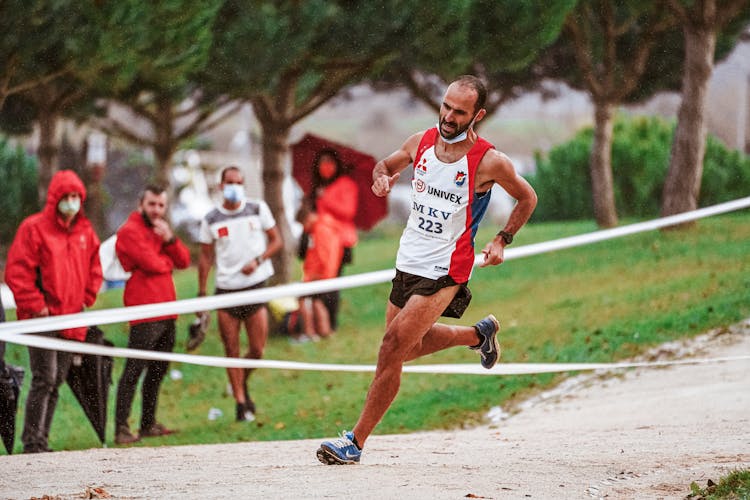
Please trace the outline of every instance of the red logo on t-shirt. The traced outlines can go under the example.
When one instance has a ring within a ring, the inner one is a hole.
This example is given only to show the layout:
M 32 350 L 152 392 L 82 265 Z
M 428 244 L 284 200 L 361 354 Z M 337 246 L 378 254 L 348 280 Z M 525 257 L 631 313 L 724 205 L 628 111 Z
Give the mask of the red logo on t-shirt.
M 218 229 L 218 236 L 221 237 L 228 237 L 229 234 L 227 226 L 223 226 Z

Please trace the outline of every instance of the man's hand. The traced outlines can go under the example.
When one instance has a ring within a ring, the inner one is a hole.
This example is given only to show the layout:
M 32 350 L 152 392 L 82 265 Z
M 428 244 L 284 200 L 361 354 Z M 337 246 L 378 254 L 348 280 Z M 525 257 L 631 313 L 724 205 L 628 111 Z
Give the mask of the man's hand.
M 169 242 L 175 236 L 167 221 L 163 219 L 157 219 L 153 221 L 154 229 L 153 227 L 154 232 L 162 238 L 164 242 Z
M 259 258 L 254 258 L 243 266 L 241 270 L 242 274 L 248 275 L 252 274 L 255 270 L 259 268 L 262 262 Z
M 375 195 L 379 197 L 384 197 L 390 192 L 391 188 L 396 182 L 400 178 L 400 173 L 396 173 L 391 176 L 385 175 L 381 175 L 374 181 L 372 186 L 372 190 Z
M 50 314 L 47 306 L 46 305 L 43 309 L 31 315 L 35 318 L 44 317 L 48 317 Z
M 478 267 L 483 267 L 502 264 L 504 260 L 504 240 L 499 236 L 498 236 L 488 243 L 482 251 L 484 258 L 483 262 Z

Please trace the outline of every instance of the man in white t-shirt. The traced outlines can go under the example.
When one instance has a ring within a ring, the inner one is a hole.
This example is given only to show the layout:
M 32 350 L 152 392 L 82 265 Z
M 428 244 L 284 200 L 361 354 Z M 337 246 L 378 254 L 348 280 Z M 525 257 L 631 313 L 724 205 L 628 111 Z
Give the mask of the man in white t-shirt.
M 199 239 L 201 245 L 198 270 L 199 296 L 206 296 L 208 275 L 212 265 L 216 266 L 215 278 L 217 295 L 265 287 L 266 280 L 273 275 L 274 269 L 269 259 L 281 249 L 283 245 L 281 237 L 269 208 L 264 201 L 245 198 L 243 173 L 235 165 L 224 169 L 221 174 L 222 204 L 208 213 L 202 220 Z M 268 315 L 265 303 L 235 306 L 217 311 L 218 324 L 227 357 L 240 357 L 240 334 L 241 324 L 245 324 L 249 345 L 245 358 L 261 359 L 268 334 Z M 256 409 L 247 389 L 247 379 L 252 369 L 227 368 L 228 377 L 236 403 L 236 420 L 241 421 L 254 421 Z

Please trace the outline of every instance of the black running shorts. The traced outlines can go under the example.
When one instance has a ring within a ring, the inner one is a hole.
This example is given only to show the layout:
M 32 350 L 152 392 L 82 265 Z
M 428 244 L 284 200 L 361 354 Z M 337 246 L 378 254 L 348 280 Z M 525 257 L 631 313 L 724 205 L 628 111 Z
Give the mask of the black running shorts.
M 254 304 L 251 304 L 235 306 L 221 309 L 223 311 L 225 311 L 237 319 L 243 320 L 252 315 L 260 309 L 266 306 L 266 303 L 258 303 Z M 228 289 L 216 288 L 215 295 L 239 292 L 262 288 L 266 286 L 266 282 L 264 281 L 255 285 L 241 289 L 233 290 Z
M 392 288 L 389 299 L 391 303 L 400 308 L 404 307 L 409 298 L 413 295 L 429 296 L 434 294 L 443 288 L 456 285 L 460 285 L 456 295 L 441 316 L 456 318 L 460 318 L 468 307 L 472 296 L 467 283 L 457 283 L 449 276 L 444 276 L 436 280 L 431 279 L 396 270 L 396 275 L 392 281 Z

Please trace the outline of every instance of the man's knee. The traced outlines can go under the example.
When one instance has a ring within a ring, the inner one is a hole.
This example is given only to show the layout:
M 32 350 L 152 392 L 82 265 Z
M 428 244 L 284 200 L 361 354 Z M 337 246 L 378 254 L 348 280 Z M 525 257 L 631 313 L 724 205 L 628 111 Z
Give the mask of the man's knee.
M 398 361 L 403 362 L 406 358 L 408 354 L 412 349 L 414 344 L 414 339 L 402 333 L 398 329 L 392 326 L 387 329 L 380 348 L 379 358 L 395 362 Z
M 44 394 L 51 395 L 56 388 L 55 377 L 51 374 L 45 373 L 41 375 L 33 375 L 31 385 L 31 390 L 38 394 Z

